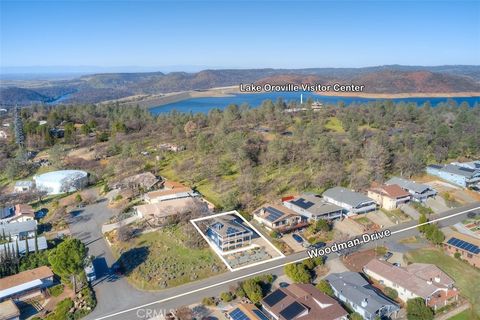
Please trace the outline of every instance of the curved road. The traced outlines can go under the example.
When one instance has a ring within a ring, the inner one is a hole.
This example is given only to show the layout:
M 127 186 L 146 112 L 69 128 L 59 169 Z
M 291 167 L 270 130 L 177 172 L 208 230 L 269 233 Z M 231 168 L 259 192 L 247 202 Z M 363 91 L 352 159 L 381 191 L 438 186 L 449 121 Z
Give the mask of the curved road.
M 111 266 L 113 259 L 107 245 L 101 236 L 101 219 L 107 220 L 109 215 L 104 214 L 97 218 L 97 213 L 106 212 L 106 204 L 97 204 L 86 208 L 71 221 L 71 228 L 74 236 L 89 234 L 88 238 L 99 238 L 94 242 L 89 243 L 90 254 L 99 255 L 94 250 L 99 250 L 105 258 L 103 269 L 104 274 L 94 286 L 98 299 L 98 306 L 86 319 L 106 319 L 125 320 L 155 318 L 181 306 L 188 305 L 200 302 L 203 297 L 210 296 L 217 296 L 222 292 L 227 291 L 229 286 L 252 276 L 265 273 L 283 275 L 283 265 L 308 259 L 306 252 L 297 253 L 275 261 L 237 271 L 224 273 L 210 278 L 190 283 L 177 287 L 155 292 L 145 292 L 134 289 L 123 279 L 116 279 L 108 270 L 107 264 Z M 451 225 L 463 220 L 469 212 L 475 211 L 480 213 L 480 201 L 462 207 L 449 210 L 439 214 L 430 216 L 431 220 L 441 219 L 438 223 L 440 227 Z M 364 249 L 372 248 L 376 245 L 386 244 L 418 234 L 416 220 L 391 227 L 392 235 L 379 243 L 372 242 L 362 245 Z M 328 259 L 338 259 L 336 254 L 331 254 Z M 74 230 L 80 231 L 78 235 Z

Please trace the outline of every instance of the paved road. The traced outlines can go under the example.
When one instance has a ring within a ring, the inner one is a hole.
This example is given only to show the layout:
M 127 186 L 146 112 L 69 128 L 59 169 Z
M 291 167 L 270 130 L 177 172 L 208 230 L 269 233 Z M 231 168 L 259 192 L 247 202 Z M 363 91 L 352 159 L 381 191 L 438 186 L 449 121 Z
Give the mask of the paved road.
M 122 301 L 128 301 L 131 299 L 135 301 L 147 301 L 151 297 L 148 293 L 139 291 L 130 286 L 126 280 L 118 277 L 111 272 L 110 267 L 115 261 L 110 249 L 102 235 L 101 228 L 104 223 L 113 215 L 114 210 L 107 207 L 107 201 L 104 201 L 70 212 L 69 225 L 72 235 L 85 243 L 89 250 L 89 254 L 96 257 L 93 262 L 97 276 L 97 280 L 92 283 L 98 302 L 95 313 L 100 315 L 110 313 L 122 307 Z
M 233 272 L 229 272 L 206 279 L 181 286 L 157 292 L 146 293 L 135 290 L 118 284 L 123 282 L 114 281 L 109 289 L 114 290 L 110 293 L 113 298 L 107 303 L 99 298 L 99 306 L 86 319 L 104 319 L 127 320 L 152 318 L 164 314 L 170 310 L 186 305 L 197 303 L 205 296 L 217 296 L 222 292 L 228 290 L 229 286 L 249 277 L 257 274 L 270 273 L 276 275 L 283 275 L 283 265 L 296 261 L 307 259 L 306 252 L 300 252 L 272 262 Z M 437 215 L 431 216 L 431 220 L 444 217 L 454 216 L 438 222 L 441 227 L 451 225 L 463 220 L 470 211 L 480 212 L 480 201 L 466 206 L 450 210 Z M 363 249 L 371 248 L 377 245 L 382 245 L 418 234 L 415 220 L 410 222 L 395 226 L 389 229 L 394 233 L 388 239 L 380 242 L 373 242 L 363 245 Z M 327 259 L 339 259 L 336 255 L 332 254 Z M 406 228 L 412 229 L 402 230 Z M 126 292 L 118 292 L 124 290 Z

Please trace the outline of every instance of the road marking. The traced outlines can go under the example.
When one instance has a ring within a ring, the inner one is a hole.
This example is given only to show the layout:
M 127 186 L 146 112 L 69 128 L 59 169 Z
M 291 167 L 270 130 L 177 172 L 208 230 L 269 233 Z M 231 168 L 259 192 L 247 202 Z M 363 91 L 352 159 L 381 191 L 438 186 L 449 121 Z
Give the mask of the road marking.
M 178 295 L 162 299 L 142 305 L 121 311 L 111 314 L 96 318 L 96 320 L 100 320 L 105 319 L 123 314 L 132 311 L 150 306 L 156 304 L 167 302 L 188 295 L 206 290 L 236 281 L 269 271 L 280 268 L 293 263 L 298 263 L 310 258 L 307 256 L 296 260 L 272 267 L 267 268 L 260 271 L 253 272 L 249 274 L 226 280 L 215 284 L 179 294 Z M 475 210 L 480 209 L 480 206 L 471 209 L 465 210 L 461 212 L 450 215 L 432 220 L 424 223 L 401 229 L 396 231 L 392 231 L 392 235 L 398 233 L 406 231 L 428 224 L 443 220 L 463 214 Z
M 392 231 L 392 235 L 398 233 L 410 230 L 418 227 L 421 226 L 433 223 L 439 221 L 451 218 L 456 216 L 461 215 L 474 210 L 480 209 L 480 207 L 476 207 L 476 208 L 469 209 L 461 212 L 446 216 L 442 217 L 423 223 L 412 226 L 395 231 Z

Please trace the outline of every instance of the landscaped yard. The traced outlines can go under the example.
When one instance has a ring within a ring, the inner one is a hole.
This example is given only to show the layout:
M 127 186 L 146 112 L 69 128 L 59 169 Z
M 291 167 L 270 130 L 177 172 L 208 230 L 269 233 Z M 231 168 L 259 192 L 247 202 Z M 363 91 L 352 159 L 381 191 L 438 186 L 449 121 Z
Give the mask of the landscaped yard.
M 114 242 L 112 248 L 116 257 L 120 257 L 125 269 L 125 274 L 130 282 L 137 287 L 141 289 L 150 290 L 159 289 L 176 286 L 193 281 L 203 279 L 227 271 L 224 265 L 211 249 L 207 247 L 200 249 L 192 249 L 187 246 L 186 242 L 190 237 L 191 230 L 185 225 L 181 226 L 167 227 L 161 230 L 143 234 L 127 242 Z
M 455 280 L 457 286 L 460 290 L 461 295 L 467 298 L 470 302 L 477 316 L 480 316 L 480 270 L 476 269 L 468 264 L 446 255 L 441 251 L 437 249 L 423 249 L 414 251 L 408 253 L 405 257 L 407 261 L 433 264 L 440 268 Z
M 457 315 L 450 318 L 447 320 L 471 320 L 478 319 L 478 316 L 476 319 L 474 314 L 472 314 L 472 310 L 470 309 L 468 310 L 466 310 L 458 314 Z

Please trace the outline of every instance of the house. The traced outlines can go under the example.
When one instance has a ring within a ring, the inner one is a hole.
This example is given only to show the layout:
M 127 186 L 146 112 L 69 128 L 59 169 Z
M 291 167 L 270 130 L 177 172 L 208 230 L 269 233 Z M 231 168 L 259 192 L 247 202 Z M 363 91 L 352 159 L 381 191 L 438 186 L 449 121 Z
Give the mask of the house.
M 45 289 L 53 285 L 54 281 L 54 275 L 51 269 L 45 265 L 41 267 L 21 272 L 15 275 L 5 277 L 0 279 L 0 302 L 8 299 L 12 299 L 15 301 L 22 301 L 33 297 L 42 294 Z
M 374 287 L 369 284 L 359 273 L 353 272 L 345 272 L 341 273 L 335 273 L 329 274 L 326 278 L 333 290 L 335 296 L 341 301 L 349 305 L 354 311 L 358 313 L 366 320 L 373 320 L 378 318 L 376 317 L 386 317 L 395 318 L 397 315 L 400 309 L 399 305 L 377 292 Z
M 20 318 L 20 312 L 18 308 L 14 302 L 10 299 L 2 302 L 0 302 L 0 320 L 19 320 Z
M 360 193 L 352 191 L 342 187 L 335 187 L 325 191 L 322 196 L 327 201 L 343 208 L 350 214 L 354 214 L 365 213 L 371 211 L 376 210 L 377 206 L 374 200 Z
M 458 291 L 454 286 L 454 280 L 433 264 L 414 263 L 404 267 L 397 267 L 385 261 L 374 259 L 365 265 L 363 269 L 364 273 L 387 287 L 395 289 L 398 294 L 398 298 L 404 302 L 419 297 L 425 300 L 426 304 L 435 309 L 445 306 L 458 299 Z
M 423 184 L 416 183 L 412 181 L 397 177 L 394 177 L 384 183 L 387 185 L 391 185 L 395 184 L 399 186 L 406 191 L 411 194 L 413 200 L 418 202 L 422 202 L 426 201 L 429 197 L 434 197 L 437 195 L 437 191 L 427 185 Z
M 291 231 L 297 229 L 302 228 L 308 225 L 307 218 L 281 205 L 267 204 L 253 212 L 253 217 L 255 221 L 257 221 L 271 231 L 276 231 L 281 233 Z
M 368 197 L 372 198 L 379 205 L 383 208 L 387 210 L 393 210 L 397 208 L 402 204 L 406 203 L 410 201 L 411 197 L 410 193 L 409 193 L 396 184 L 392 184 L 389 185 L 374 186 L 368 190 Z
M 0 256 L 6 249 L 10 248 L 10 252 L 16 252 L 18 244 L 18 251 L 19 255 L 25 255 L 27 248 L 27 241 L 28 243 L 28 252 L 35 252 L 37 247 L 39 251 L 47 249 L 48 245 L 45 237 L 37 237 L 37 240 L 34 238 L 17 241 L 14 241 L 6 243 L 0 245 Z
M 169 200 L 182 198 L 193 197 L 199 195 L 191 189 L 187 187 L 182 188 L 170 189 L 165 189 L 149 192 L 145 195 L 144 200 L 148 203 L 156 203 Z
M 466 187 L 480 186 L 480 161 L 473 161 L 475 162 L 464 163 L 455 163 L 444 165 L 431 165 L 427 166 L 426 170 L 428 174 L 436 176 L 444 180 L 461 187 L 468 188 Z
M 19 239 L 19 240 L 27 238 L 34 236 L 37 229 L 37 220 L 29 220 L 27 221 L 12 223 L 8 223 L 0 224 L 0 235 L 5 235 L 6 237 L 10 237 L 14 240 Z
M 343 208 L 337 205 L 330 203 L 326 201 L 320 197 L 315 195 L 303 194 L 298 197 L 291 199 L 286 198 L 284 202 L 283 200 L 283 205 L 288 208 L 307 218 L 310 221 L 316 221 L 320 219 L 330 220 L 337 218 L 342 217 L 344 210 Z
M 34 183 L 31 181 L 17 181 L 14 186 L 14 192 L 26 192 L 32 190 L 34 187 Z
M 228 312 L 229 319 L 234 320 L 269 320 L 261 310 L 257 308 L 254 304 L 239 303 L 239 304 L 235 306 L 232 310 Z
M 26 204 L 16 204 L 14 208 L 14 214 L 13 216 L 8 218 L 8 222 L 10 223 L 15 222 L 23 222 L 27 221 L 34 220 L 35 216 L 35 212 L 33 208 L 30 205 Z
M 113 186 L 116 189 L 127 189 L 125 188 L 134 189 L 140 189 L 144 191 L 148 191 L 151 190 L 161 183 L 161 179 L 157 178 L 153 173 L 149 172 L 146 172 L 138 174 L 125 178 Z
M 348 312 L 334 299 L 321 292 L 311 284 L 292 284 L 285 288 L 280 288 L 267 295 L 261 302 L 264 310 L 272 317 L 277 320 L 346 320 L 348 317 Z
M 214 221 L 207 227 L 206 235 L 221 252 L 224 252 L 248 246 L 251 244 L 253 233 L 248 227 L 244 226 L 242 222 L 237 218 L 229 216 L 221 216 L 213 219 Z
M 470 264 L 475 267 L 480 268 L 480 239 L 476 238 L 472 236 L 457 232 L 454 232 L 444 241 L 443 246 L 449 255 L 453 256 L 457 253 L 460 255 L 459 258 L 466 261 Z

